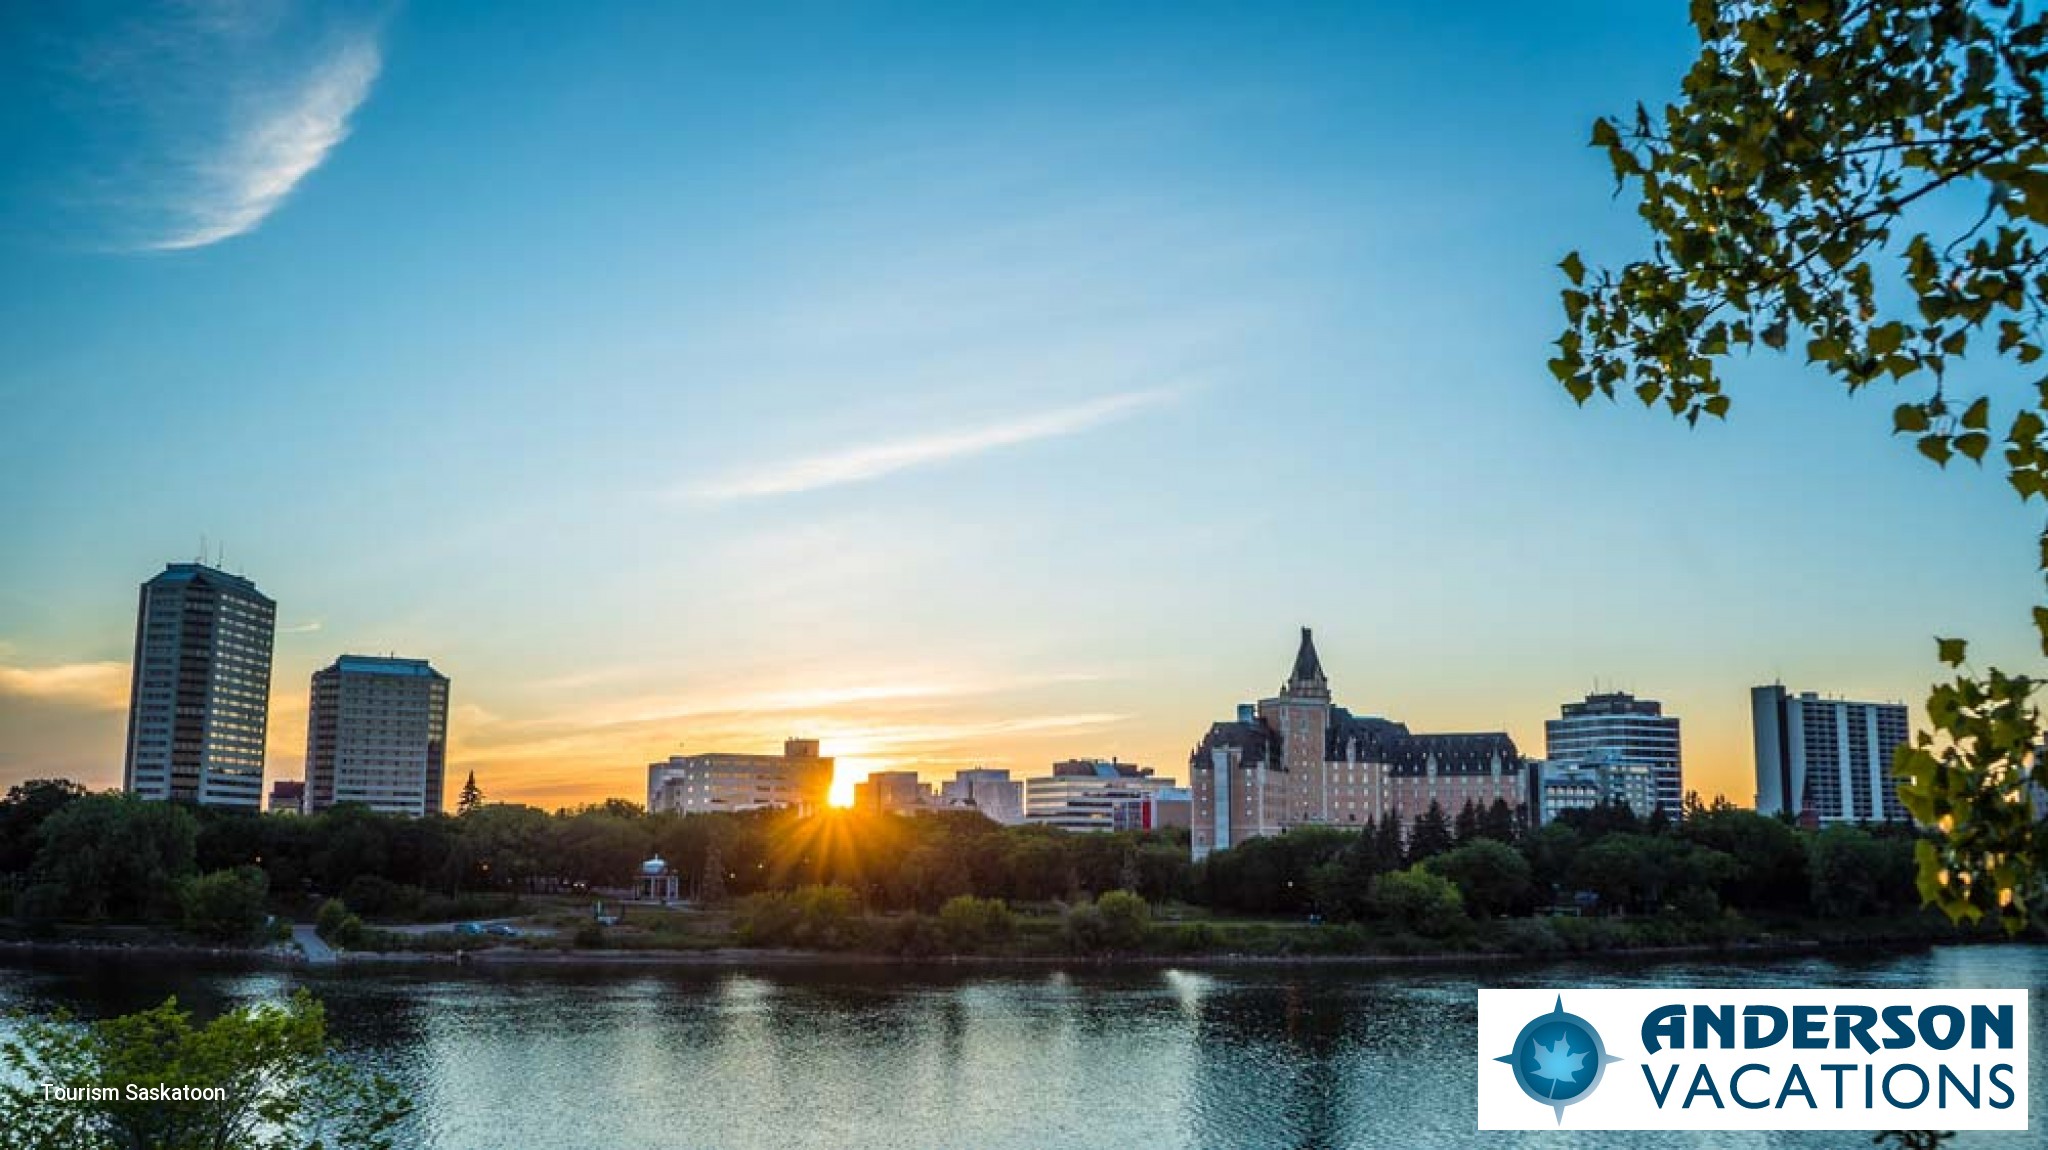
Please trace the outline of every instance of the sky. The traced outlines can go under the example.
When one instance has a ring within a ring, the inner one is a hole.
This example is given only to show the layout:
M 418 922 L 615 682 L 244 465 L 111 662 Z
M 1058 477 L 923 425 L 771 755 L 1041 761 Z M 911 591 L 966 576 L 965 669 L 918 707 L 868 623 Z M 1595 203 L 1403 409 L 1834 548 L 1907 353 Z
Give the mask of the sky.
M 1543 719 L 1596 686 L 1655 697 L 1683 719 L 1688 787 L 1752 800 L 1748 688 L 1759 683 L 1918 703 L 1936 673 L 1932 635 L 1968 635 L 1983 659 L 2025 666 L 2036 524 L 1992 472 L 1938 472 L 1890 433 L 1888 396 L 1846 396 L 1789 360 L 1733 363 L 1731 419 L 1694 430 L 1631 404 L 1576 408 L 1546 372 L 1565 251 L 1623 261 L 1647 242 L 1586 134 L 1595 115 L 1670 99 L 1695 48 L 1680 5 L 1588 0 L 1460 5 L 430 4 L 323 7 L 273 0 L 192 0 L 168 5 L 8 5 L 0 14 L 0 784 L 49 775 L 119 785 L 137 584 L 204 548 L 278 600 L 268 776 L 299 777 L 309 674 L 344 652 L 427 657 L 453 680 L 450 786 L 472 770 L 490 797 L 555 806 L 644 793 L 645 764 L 679 751 L 777 751 L 784 736 L 817 737 L 840 761 L 839 794 L 868 769 L 1003 766 L 1028 775 L 1063 757 L 1120 757 L 1180 778 L 1207 724 L 1280 687 L 1302 625 L 1312 626 L 1338 703 L 1427 731 L 1503 730 L 1540 755 Z

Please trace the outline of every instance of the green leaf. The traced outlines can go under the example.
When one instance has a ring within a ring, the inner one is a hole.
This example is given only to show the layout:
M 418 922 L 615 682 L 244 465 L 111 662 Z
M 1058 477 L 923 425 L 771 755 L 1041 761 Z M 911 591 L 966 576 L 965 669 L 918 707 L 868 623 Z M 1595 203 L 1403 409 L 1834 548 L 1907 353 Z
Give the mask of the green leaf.
M 1894 411 L 1895 433 L 1916 433 L 1925 432 L 1930 425 L 1928 414 L 1922 404 L 1900 404 Z
M 1942 663 L 1951 667 L 1959 667 L 1964 661 L 1966 657 L 1967 640 L 1951 638 L 1937 638 L 1938 658 Z
M 1578 252 L 1574 251 L 1569 253 L 1558 265 L 1574 285 L 1582 285 L 1586 268 Z
M 1970 404 L 1961 418 L 1961 426 L 1974 430 L 1982 430 L 1988 426 L 1989 406 L 1989 398 L 1980 396 Z

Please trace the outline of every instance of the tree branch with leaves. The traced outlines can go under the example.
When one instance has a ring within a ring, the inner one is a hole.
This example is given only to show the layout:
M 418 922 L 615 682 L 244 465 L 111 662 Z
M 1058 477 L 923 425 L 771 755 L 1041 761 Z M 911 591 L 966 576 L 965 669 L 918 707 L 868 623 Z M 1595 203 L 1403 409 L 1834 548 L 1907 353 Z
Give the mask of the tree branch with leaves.
M 1595 121 L 1590 142 L 1609 159 L 1618 194 L 1632 192 L 1652 239 L 1650 255 L 1615 269 L 1590 269 L 1577 251 L 1563 259 L 1565 328 L 1549 368 L 1577 402 L 1627 393 L 1690 423 L 1730 413 L 1723 367 L 1736 352 L 1795 350 L 1853 394 L 1882 381 L 1914 390 L 1894 407 L 1893 426 L 1933 462 L 1986 461 L 1999 434 L 2006 478 L 2022 501 L 2048 500 L 2048 386 L 2041 324 L 2048 315 L 2048 14 L 2012 0 L 1693 0 L 1690 16 L 1701 46 L 1675 104 Z M 1995 913 L 2016 930 L 2044 895 L 2042 846 L 2028 785 L 2048 786 L 2034 680 L 1993 670 L 1935 687 L 1928 702 L 1929 728 L 1898 754 L 1899 795 L 1912 815 L 1943 835 L 1920 852 L 1922 896 L 1957 920 Z M 2032 623 L 2048 653 L 2048 606 L 2034 607 Z M 1961 669 L 1963 644 L 1942 640 L 1942 661 Z M 2038 567 L 2048 579 L 2048 529 L 2039 536 Z
M 412 1108 L 389 1081 L 357 1072 L 334 1058 L 327 1043 L 324 1010 L 301 991 L 286 1003 L 242 1008 L 197 1027 L 173 999 L 140 1013 L 83 1025 L 66 1018 L 20 1022 L 14 1035 L 0 1042 L 0 1126 L 6 1146 L 27 1150 L 296 1150 L 325 1147 L 335 1150 L 391 1150 L 395 1129 Z M 129 1086 L 219 1088 L 219 1100 L 161 1100 L 128 1097 Z M 43 1084 L 111 1090 L 111 1096 L 74 1101 L 45 1099 Z

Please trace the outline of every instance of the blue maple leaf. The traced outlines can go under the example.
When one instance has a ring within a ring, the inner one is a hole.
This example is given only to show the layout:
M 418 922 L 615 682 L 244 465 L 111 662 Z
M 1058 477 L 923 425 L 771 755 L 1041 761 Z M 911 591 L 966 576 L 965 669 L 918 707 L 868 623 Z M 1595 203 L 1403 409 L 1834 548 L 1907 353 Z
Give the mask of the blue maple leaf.
M 1583 1067 L 1587 1052 L 1574 1053 L 1570 1051 L 1568 1038 L 1561 1036 L 1552 1047 L 1547 1048 L 1539 1042 L 1532 1041 L 1532 1049 L 1535 1066 L 1531 1072 L 1533 1076 L 1548 1079 L 1555 1085 L 1567 1084 L 1573 1081 Z

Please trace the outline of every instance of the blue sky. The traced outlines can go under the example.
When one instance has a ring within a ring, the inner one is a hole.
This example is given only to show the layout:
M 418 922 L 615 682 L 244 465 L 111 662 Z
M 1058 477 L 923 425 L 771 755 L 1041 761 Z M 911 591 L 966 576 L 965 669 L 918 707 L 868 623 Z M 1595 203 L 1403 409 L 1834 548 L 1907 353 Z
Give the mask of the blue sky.
M 297 776 L 308 674 L 344 650 L 427 656 L 455 680 L 454 768 L 474 768 L 493 795 L 551 804 L 640 791 L 644 763 L 677 747 L 747 750 L 814 733 L 858 770 L 1122 755 L 1178 775 L 1208 721 L 1279 685 L 1298 625 L 1313 625 L 1339 701 L 1428 729 L 1505 728 L 1540 753 L 1542 718 L 1598 682 L 1659 697 L 1686 720 L 1690 782 L 1749 799 L 1746 687 L 1761 682 L 1917 701 L 1933 673 L 1931 634 L 1969 634 L 1986 656 L 2025 661 L 2034 524 L 1991 473 L 1939 473 L 1891 438 L 1885 397 L 1848 398 L 1783 360 L 1738 363 L 1732 420 L 1694 431 L 1633 407 L 1574 408 L 1545 372 L 1563 252 L 1620 260 L 1643 242 L 1585 134 L 1594 115 L 1669 97 L 1693 49 L 1680 4 L 1379 5 L 431 5 L 325 8 L 252 0 L 139 12 L 97 5 L 0 14 L 0 449 L 0 782 L 53 774 L 117 783 L 136 584 L 209 538 L 280 603 L 270 773 Z

